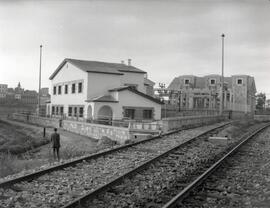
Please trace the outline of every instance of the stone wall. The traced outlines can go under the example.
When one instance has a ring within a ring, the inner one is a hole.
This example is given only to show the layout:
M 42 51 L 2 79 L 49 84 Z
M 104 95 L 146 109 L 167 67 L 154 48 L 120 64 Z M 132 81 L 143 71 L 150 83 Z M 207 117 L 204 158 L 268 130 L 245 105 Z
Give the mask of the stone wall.
M 270 121 L 270 115 L 254 115 L 254 119 L 260 121 Z
M 0 117 L 7 117 L 8 115 L 12 115 L 14 113 L 20 113 L 24 112 L 31 113 L 35 113 L 35 108 L 32 106 L 12 106 L 2 105 L 0 102 Z
M 42 117 L 35 116 L 33 115 L 23 114 L 13 113 L 11 118 L 15 120 L 33 124 L 46 127 L 54 127 L 59 128 L 60 122 L 60 120 L 58 119 Z
M 130 137 L 129 129 L 120 127 L 102 125 L 98 124 L 88 123 L 76 121 L 64 120 L 62 122 L 62 128 L 68 131 L 76 133 L 82 135 L 91 137 L 96 139 L 100 139 L 102 136 L 106 136 L 113 140 L 114 140 L 122 144 L 124 141 L 129 139 Z
M 163 127 L 163 132 L 184 128 L 191 126 L 195 126 L 199 125 L 208 124 L 219 122 L 227 119 L 229 117 L 225 116 L 187 116 L 183 117 L 179 117 L 167 118 L 162 119 L 161 123 Z

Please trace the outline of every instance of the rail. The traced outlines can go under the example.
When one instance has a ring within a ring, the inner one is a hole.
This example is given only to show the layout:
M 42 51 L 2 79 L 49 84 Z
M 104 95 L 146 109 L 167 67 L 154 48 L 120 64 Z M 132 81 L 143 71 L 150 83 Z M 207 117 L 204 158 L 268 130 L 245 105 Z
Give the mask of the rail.
M 66 168 L 66 167 L 73 166 L 81 162 L 97 158 L 123 149 L 147 142 L 153 140 L 160 138 L 160 136 L 154 136 L 154 137 L 139 141 L 129 144 L 124 145 L 108 150 L 93 154 L 73 160 L 74 161 L 64 163 L 62 164 L 51 167 L 32 173 L 22 176 L 12 179 L 0 183 L 0 188 L 6 188 L 11 186 L 19 182 L 31 180 L 38 177 L 54 171 Z M 182 130 L 173 130 L 175 131 L 171 131 L 164 134 L 162 135 L 164 136 L 176 133 Z M 220 125 L 222 126 L 230 124 L 232 122 L 227 122 L 227 123 Z
M 230 122 L 211 129 L 195 137 L 194 137 L 187 141 L 178 145 L 163 153 L 145 162 L 141 165 L 122 175 L 97 189 L 80 197 L 76 199 L 70 203 L 62 207 L 63 208 L 73 208 L 79 206 L 86 201 L 94 199 L 97 195 L 107 190 L 112 186 L 116 185 L 122 182 L 124 179 L 129 177 L 137 173 L 142 170 L 143 170 L 151 164 L 161 158 L 169 154 L 177 149 L 185 146 L 189 144 L 200 137 L 201 137 L 205 136 L 213 131 L 223 127 L 229 124 Z
M 245 138 L 237 145 L 225 155 L 215 163 L 202 174 L 191 183 L 178 194 L 162 207 L 163 208 L 171 208 L 175 207 L 178 203 L 185 199 L 190 193 L 193 190 L 204 182 L 213 172 L 219 168 L 226 159 L 232 155 L 244 144 L 250 139 L 254 137 L 254 136 L 262 131 L 266 128 L 270 126 L 270 123 L 267 124 L 254 132 L 250 135 Z

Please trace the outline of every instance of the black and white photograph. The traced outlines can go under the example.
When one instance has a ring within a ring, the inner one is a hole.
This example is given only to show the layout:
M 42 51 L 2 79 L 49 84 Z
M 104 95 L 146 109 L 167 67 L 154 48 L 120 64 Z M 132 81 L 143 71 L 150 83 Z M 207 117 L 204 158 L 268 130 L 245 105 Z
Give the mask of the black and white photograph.
M 0 208 L 270 208 L 270 0 L 0 0 Z

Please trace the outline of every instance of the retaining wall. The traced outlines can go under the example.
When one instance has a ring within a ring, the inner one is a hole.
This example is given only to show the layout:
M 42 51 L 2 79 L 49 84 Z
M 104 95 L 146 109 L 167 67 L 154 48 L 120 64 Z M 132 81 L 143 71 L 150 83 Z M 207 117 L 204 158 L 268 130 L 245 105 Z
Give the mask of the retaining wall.
M 54 127 L 59 128 L 60 122 L 60 120 L 58 119 L 48 118 L 44 117 L 40 117 L 32 115 L 23 114 L 13 113 L 12 115 L 12 119 L 19 121 L 26 122 L 24 123 L 29 123 L 46 127 Z
M 270 121 L 270 115 L 254 115 L 254 119 L 260 121 Z
M 214 123 L 226 120 L 229 117 L 225 116 L 187 116 L 183 117 L 164 118 L 161 122 L 163 127 L 163 132 L 179 129 L 191 126 L 195 126 L 199 125 L 208 124 Z
M 106 136 L 120 143 L 124 143 L 124 141 L 129 139 L 130 137 L 129 129 L 120 127 L 102 125 L 98 124 L 88 123 L 76 121 L 63 120 L 62 123 L 62 128 L 68 131 L 76 133 L 82 135 L 91 137 L 96 139 L 100 139 L 102 136 Z

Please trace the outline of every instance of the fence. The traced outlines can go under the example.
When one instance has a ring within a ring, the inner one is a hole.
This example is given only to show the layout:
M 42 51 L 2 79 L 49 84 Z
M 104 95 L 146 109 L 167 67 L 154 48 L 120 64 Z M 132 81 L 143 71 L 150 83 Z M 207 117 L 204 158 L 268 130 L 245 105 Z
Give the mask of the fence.
M 13 113 L 11 117 L 12 119 L 20 121 L 27 123 L 35 124 L 36 125 L 40 125 L 46 127 L 57 127 L 55 128 L 61 127 L 61 120 L 57 119 L 42 117 L 37 116 L 33 115 L 17 113 Z
M 205 116 L 209 115 L 214 116 L 219 114 L 219 110 L 215 109 L 196 109 L 180 108 L 176 105 L 165 104 L 162 109 L 161 116 L 163 118 L 173 117 L 190 116 Z

